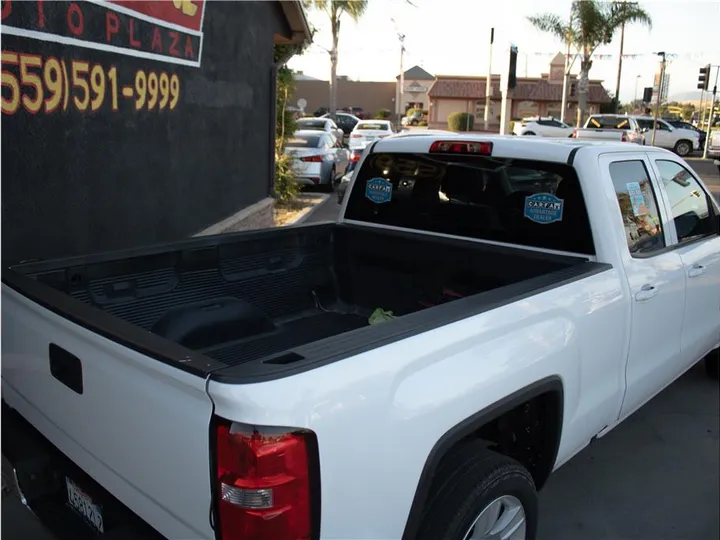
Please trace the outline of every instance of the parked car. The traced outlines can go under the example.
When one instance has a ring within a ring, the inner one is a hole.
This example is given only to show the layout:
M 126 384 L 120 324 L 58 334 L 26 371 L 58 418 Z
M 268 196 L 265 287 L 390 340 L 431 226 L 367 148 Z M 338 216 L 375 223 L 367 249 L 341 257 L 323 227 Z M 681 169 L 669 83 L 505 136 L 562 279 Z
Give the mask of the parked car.
M 328 112 L 328 108 L 326 107 L 319 107 L 313 114 L 313 116 L 318 117 L 320 117 L 327 114 Z
M 531 117 L 514 122 L 513 134 L 520 136 L 564 137 L 570 137 L 573 133 L 572 127 L 552 117 Z
M 4 454 L 12 465 L 22 499 L 52 529 L 74 527 L 72 536 L 167 539 L 400 539 L 535 538 L 539 516 L 538 494 L 551 473 L 596 439 L 603 437 L 703 357 L 709 375 L 718 378 L 720 249 L 719 208 L 699 178 L 680 157 L 660 148 L 467 134 L 455 136 L 385 138 L 372 143 L 363 154 L 336 222 L 192 238 L 151 247 L 18 265 L 2 271 L 2 393 Z M 668 191 L 663 180 L 681 173 L 683 181 Z M 631 460 L 648 450 L 637 448 Z
M 406 126 L 411 125 L 409 126 L 414 126 L 418 125 L 420 121 L 424 120 L 424 116 L 421 110 L 414 110 L 412 114 L 408 116 L 404 116 L 401 120 L 401 125 Z
M 579 139 L 584 139 L 633 143 L 642 145 L 646 144 L 645 137 L 637 123 L 633 117 L 622 115 L 598 114 L 596 115 L 591 115 L 586 122 L 585 127 L 574 129 L 572 137 Z
M 711 137 L 708 146 L 708 157 L 715 157 L 720 158 L 720 129 L 711 131 Z
M 299 184 L 324 187 L 327 191 L 332 191 L 336 180 L 344 174 L 349 162 L 349 153 L 331 133 L 308 130 L 296 131 L 286 144 L 285 153 L 292 157 L 292 167 Z
M 690 123 L 682 120 L 666 120 L 672 127 L 680 129 L 684 129 L 696 132 L 699 137 L 699 142 L 700 150 L 704 148 L 706 137 L 706 131 L 702 130 Z
M 350 137 L 348 136 L 360 120 L 361 119 L 351 114 L 338 112 L 336 115 L 336 125 L 343 130 L 346 139 Z M 328 118 L 330 117 L 329 113 L 326 113 L 321 116 L 321 118 Z
M 341 111 L 355 116 L 360 119 L 366 119 L 366 115 L 364 110 L 362 107 L 354 106 L 349 106 L 341 109 Z
M 385 120 L 364 120 L 357 123 L 350 135 L 349 145 L 350 149 L 359 148 L 363 148 L 373 141 L 392 135 L 396 132 L 392 122 Z
M 332 134 L 338 141 L 342 142 L 344 137 L 344 131 L 336 125 L 336 123 L 330 118 L 303 117 L 296 120 L 297 128 L 298 130 L 311 131 L 323 131 Z
M 590 115 L 583 129 L 603 129 L 619 126 L 627 131 L 629 142 L 637 142 L 635 133 L 643 134 L 644 145 L 652 145 L 652 136 L 654 117 L 642 116 L 602 115 Z M 655 146 L 672 150 L 679 155 L 685 157 L 700 148 L 698 131 L 673 127 L 663 119 L 658 119 L 655 134 Z

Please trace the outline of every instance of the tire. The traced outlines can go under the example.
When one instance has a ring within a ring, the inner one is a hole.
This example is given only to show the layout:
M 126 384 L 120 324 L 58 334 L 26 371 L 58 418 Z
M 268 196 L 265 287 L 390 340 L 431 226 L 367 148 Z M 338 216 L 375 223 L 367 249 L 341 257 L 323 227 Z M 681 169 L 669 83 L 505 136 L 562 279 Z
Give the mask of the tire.
M 716 349 L 707 355 L 704 360 L 705 366 L 705 370 L 708 377 L 715 380 L 720 380 L 720 349 Z
M 538 497 L 532 477 L 526 469 L 513 459 L 487 450 L 484 444 L 472 442 L 459 446 L 443 458 L 431 487 L 429 498 L 421 519 L 418 540 L 465 540 L 484 511 L 501 504 L 504 508 L 495 524 L 501 527 L 503 519 L 513 522 L 513 514 L 516 520 L 524 514 L 525 535 L 521 528 L 516 530 L 516 536 L 506 536 L 510 539 L 535 540 L 538 520 Z M 507 538 L 498 534 L 497 538 Z M 516 522 L 514 526 L 523 527 Z
M 535 133 L 531 131 L 528 131 L 521 134 L 524 136 L 533 136 L 537 135 Z
M 685 140 L 679 140 L 675 145 L 674 149 L 675 153 L 682 157 L 684 157 L 692 153 L 693 149 L 692 142 Z

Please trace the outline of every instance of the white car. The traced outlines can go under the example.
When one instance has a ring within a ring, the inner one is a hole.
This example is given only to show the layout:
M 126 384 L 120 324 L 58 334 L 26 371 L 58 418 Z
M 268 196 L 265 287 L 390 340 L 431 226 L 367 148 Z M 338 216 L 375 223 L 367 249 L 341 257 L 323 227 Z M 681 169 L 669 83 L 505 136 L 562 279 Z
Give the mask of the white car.
M 297 131 L 324 131 L 333 134 L 338 141 L 342 142 L 344 137 L 344 131 L 336 125 L 332 119 L 328 118 L 304 117 L 296 120 Z
M 532 117 L 523 119 L 514 123 L 513 134 L 520 136 L 564 137 L 571 137 L 574 129 L 570 126 L 552 117 Z
M 667 150 L 617 143 L 467 134 L 385 138 L 368 146 L 350 180 L 338 221 L 190 238 L 149 247 L 56 260 L 33 261 L 2 269 L 2 450 L 14 470 L 21 500 L 54 531 L 72 530 L 71 538 L 206 540 L 399 540 L 536 539 L 540 510 L 538 494 L 554 470 L 613 429 L 703 358 L 709 376 L 717 380 L 720 342 L 720 209 L 689 164 Z M 627 530 L 645 527 L 644 517 L 628 512 Z M 637 448 L 619 459 L 637 461 L 653 448 Z M 671 456 L 657 467 L 675 471 L 679 456 Z M 681 506 L 689 494 L 668 490 Z M 585 539 L 571 522 L 565 535 Z M 668 191 L 664 179 L 681 179 Z M 614 481 L 601 477 L 603 491 Z
M 363 148 L 373 141 L 392 135 L 396 132 L 392 122 L 385 120 L 360 120 L 351 133 L 349 144 L 350 149 L 359 148 Z
M 285 153 L 292 157 L 292 166 L 297 182 L 302 185 L 319 186 L 331 192 L 336 179 L 344 174 L 348 166 L 349 160 L 349 153 L 331 133 L 305 130 L 296 131 L 286 144 Z

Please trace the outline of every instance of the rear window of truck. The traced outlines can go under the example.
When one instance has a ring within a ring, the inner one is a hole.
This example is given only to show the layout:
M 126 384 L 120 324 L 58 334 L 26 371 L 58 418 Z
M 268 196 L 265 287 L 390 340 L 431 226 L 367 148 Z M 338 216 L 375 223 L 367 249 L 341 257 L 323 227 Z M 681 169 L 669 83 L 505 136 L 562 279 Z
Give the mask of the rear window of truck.
M 594 254 L 594 246 L 588 217 L 579 181 L 573 168 L 565 164 L 501 158 L 392 153 L 376 153 L 367 157 L 359 171 L 346 208 L 345 219 L 385 226 L 397 227 L 478 239 L 585 254 Z
M 627 117 L 603 116 L 591 116 L 587 123 L 587 128 L 623 129 L 631 129 L 632 127 L 630 121 Z

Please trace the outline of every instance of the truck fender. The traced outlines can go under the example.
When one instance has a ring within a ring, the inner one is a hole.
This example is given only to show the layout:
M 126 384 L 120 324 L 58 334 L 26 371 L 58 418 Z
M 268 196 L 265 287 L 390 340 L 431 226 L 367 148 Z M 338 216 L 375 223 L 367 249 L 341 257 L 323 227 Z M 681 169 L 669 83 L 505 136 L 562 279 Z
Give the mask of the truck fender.
M 489 422 L 510 411 L 519 405 L 542 394 L 549 393 L 555 393 L 559 399 L 558 415 L 558 426 L 562 426 L 563 416 L 563 388 L 562 381 L 559 376 L 549 376 L 518 390 L 495 403 L 474 414 L 450 429 L 435 443 L 428 456 L 420 476 L 403 535 L 401 540 L 413 540 L 418 534 L 424 508 L 429 495 L 432 482 L 442 458 L 459 442 L 470 435 Z M 547 468 L 547 476 L 552 470 L 556 459 L 560 441 L 561 427 L 555 441 Z

